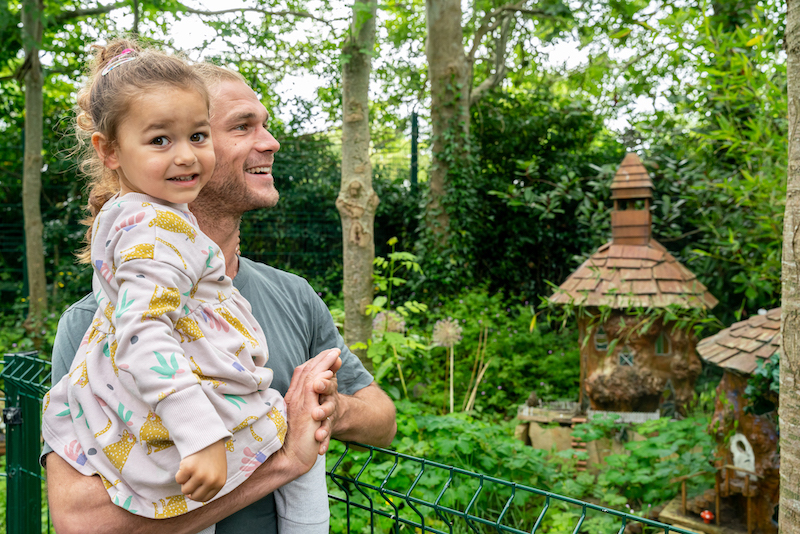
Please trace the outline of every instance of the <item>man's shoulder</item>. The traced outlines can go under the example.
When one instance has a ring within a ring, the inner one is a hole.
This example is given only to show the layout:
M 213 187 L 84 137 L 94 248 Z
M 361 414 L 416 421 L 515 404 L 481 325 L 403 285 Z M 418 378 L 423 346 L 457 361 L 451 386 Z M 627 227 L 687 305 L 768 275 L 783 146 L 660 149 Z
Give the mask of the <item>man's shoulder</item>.
M 306 279 L 298 275 L 272 267 L 263 263 L 257 262 L 245 257 L 240 257 L 240 262 L 239 271 L 234 281 L 235 286 L 239 281 L 243 284 L 265 284 L 284 291 L 307 294 L 314 291 Z
M 81 299 L 70 306 L 61 314 L 61 321 L 79 320 L 83 318 L 87 315 L 93 316 L 98 307 L 96 302 L 92 293 L 89 293 Z

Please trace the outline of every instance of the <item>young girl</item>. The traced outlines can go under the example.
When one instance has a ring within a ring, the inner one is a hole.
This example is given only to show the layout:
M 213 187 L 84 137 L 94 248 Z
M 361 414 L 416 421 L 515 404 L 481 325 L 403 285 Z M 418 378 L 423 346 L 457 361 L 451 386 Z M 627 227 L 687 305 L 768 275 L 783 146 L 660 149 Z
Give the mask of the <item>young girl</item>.
M 200 230 L 187 207 L 210 178 L 216 162 L 210 133 L 207 88 L 191 67 L 182 61 L 153 50 L 139 50 L 134 42 L 116 41 L 98 49 L 93 76 L 79 96 L 78 130 L 91 138 L 90 156 L 84 165 L 93 177 L 90 189 L 89 245 L 81 257 L 94 267 L 93 292 L 99 308 L 69 372 L 44 398 L 42 431 L 46 442 L 84 476 L 99 474 L 114 503 L 131 512 L 151 518 L 165 518 L 185 513 L 233 490 L 282 445 L 287 430 L 283 397 L 272 388 L 266 340 L 247 303 L 225 275 L 225 261 L 218 246 Z M 289 493 L 277 499 L 280 532 L 328 532 L 324 464 L 319 462 L 310 473 L 281 489 Z

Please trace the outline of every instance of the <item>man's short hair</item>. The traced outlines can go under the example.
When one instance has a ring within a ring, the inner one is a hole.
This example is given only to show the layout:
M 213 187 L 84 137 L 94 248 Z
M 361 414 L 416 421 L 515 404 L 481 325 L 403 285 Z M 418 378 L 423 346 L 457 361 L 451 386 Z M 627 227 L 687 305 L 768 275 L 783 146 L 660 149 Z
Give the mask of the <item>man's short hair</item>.
M 220 83 L 232 81 L 233 82 L 241 82 L 247 84 L 246 80 L 239 72 L 231 70 L 206 62 L 202 62 L 194 65 L 195 72 L 203 79 L 207 87 L 211 88 Z

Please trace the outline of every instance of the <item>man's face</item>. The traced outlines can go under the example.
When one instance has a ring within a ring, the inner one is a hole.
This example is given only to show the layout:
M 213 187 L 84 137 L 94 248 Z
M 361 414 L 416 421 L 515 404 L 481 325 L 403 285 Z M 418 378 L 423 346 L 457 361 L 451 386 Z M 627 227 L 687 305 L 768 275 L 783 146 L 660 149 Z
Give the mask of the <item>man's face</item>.
M 265 129 L 269 116 L 265 107 L 261 104 L 253 90 L 240 81 L 224 81 L 211 88 L 211 129 L 216 157 L 216 167 L 211 178 L 191 207 L 192 211 L 206 217 L 230 215 L 241 216 L 245 211 L 274 206 L 278 201 L 279 195 L 274 185 L 272 170 L 274 155 L 280 148 L 280 143 Z

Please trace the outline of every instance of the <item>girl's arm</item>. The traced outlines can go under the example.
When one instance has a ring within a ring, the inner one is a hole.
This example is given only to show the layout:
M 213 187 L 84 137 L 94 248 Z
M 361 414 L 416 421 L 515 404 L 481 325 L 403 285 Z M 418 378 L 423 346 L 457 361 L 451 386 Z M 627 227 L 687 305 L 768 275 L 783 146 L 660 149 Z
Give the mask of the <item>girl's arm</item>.
M 121 381 L 161 419 L 183 459 L 231 435 L 202 388 L 184 351 L 187 346 L 175 339 L 175 329 L 180 320 L 188 321 L 186 304 L 209 263 L 223 261 L 202 251 L 203 236 L 168 207 L 146 206 L 124 201 L 115 221 L 134 222 L 133 226 L 123 227 L 123 223 L 108 229 L 107 241 L 113 249 L 113 262 L 109 269 L 99 268 L 101 277 L 104 273 L 117 288 L 117 301 L 114 308 L 106 311 L 116 329 L 117 346 L 109 348 L 111 362 Z M 128 374 L 134 379 L 122 381 L 123 372 Z M 94 239 L 106 238 L 99 235 Z

